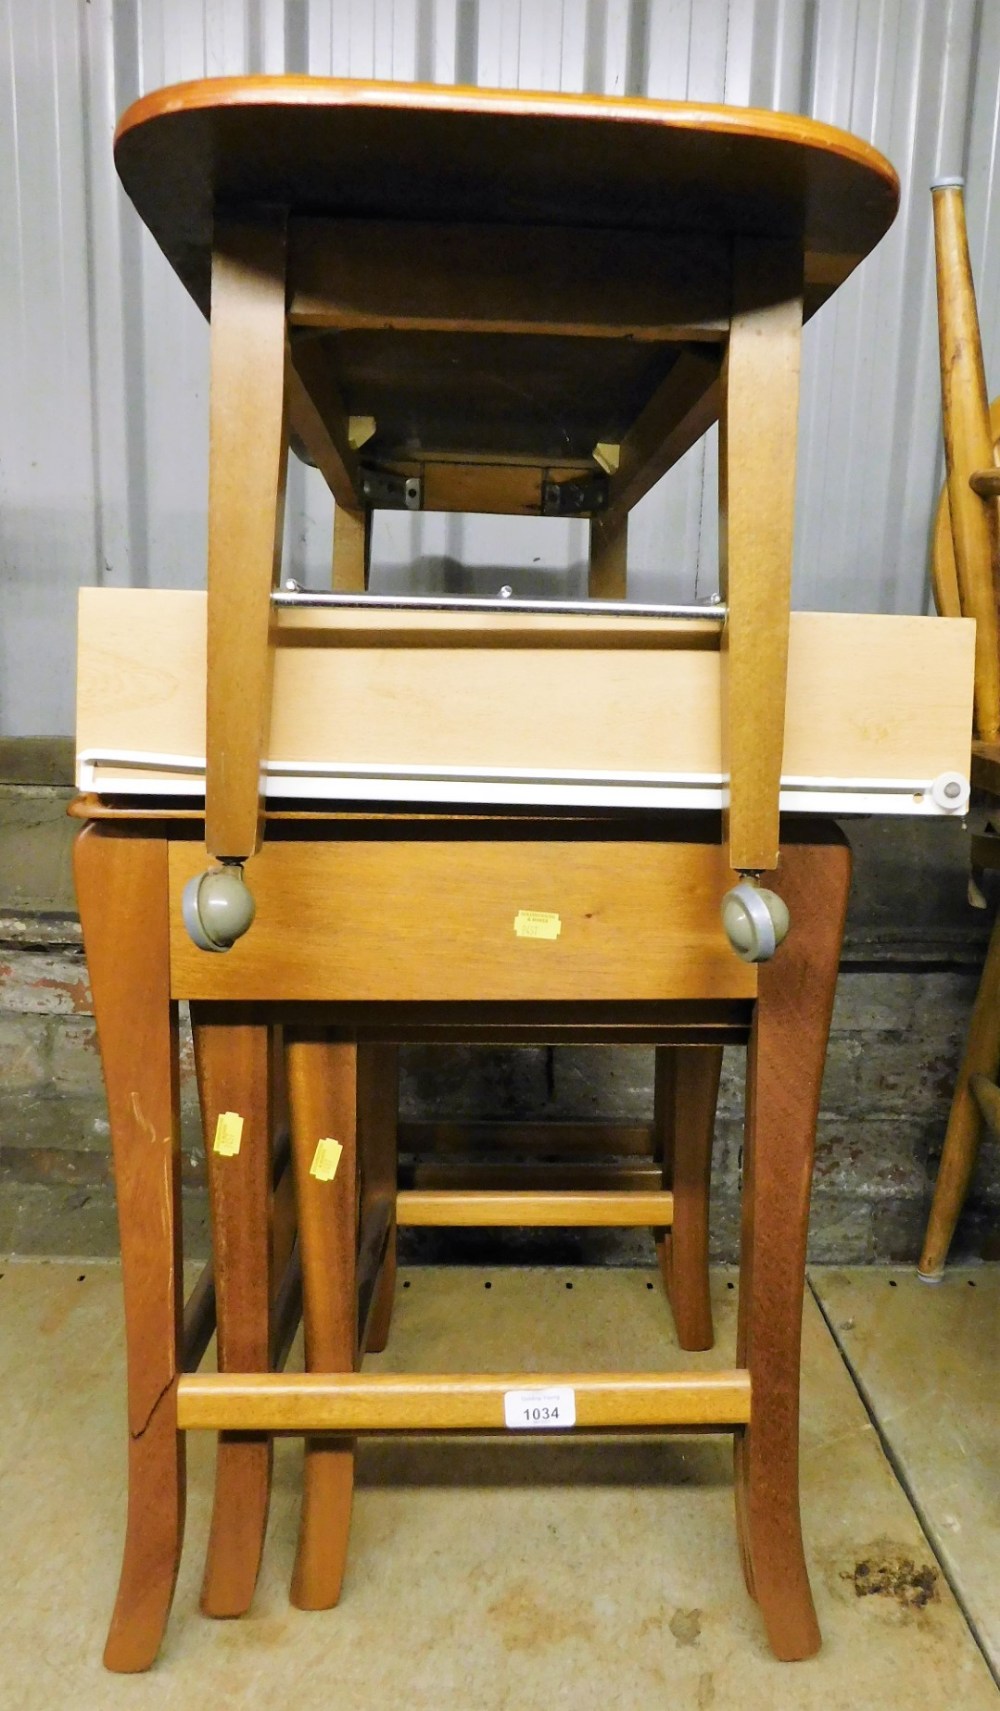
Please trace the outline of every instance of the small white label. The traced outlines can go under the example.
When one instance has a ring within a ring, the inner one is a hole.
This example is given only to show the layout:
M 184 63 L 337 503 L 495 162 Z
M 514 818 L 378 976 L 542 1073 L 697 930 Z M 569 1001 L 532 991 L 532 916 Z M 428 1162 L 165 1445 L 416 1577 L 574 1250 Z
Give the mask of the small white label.
M 572 1427 L 576 1425 L 575 1391 L 568 1386 L 548 1389 L 541 1388 L 512 1390 L 504 1392 L 504 1413 L 506 1428 L 513 1430 L 560 1430 Z

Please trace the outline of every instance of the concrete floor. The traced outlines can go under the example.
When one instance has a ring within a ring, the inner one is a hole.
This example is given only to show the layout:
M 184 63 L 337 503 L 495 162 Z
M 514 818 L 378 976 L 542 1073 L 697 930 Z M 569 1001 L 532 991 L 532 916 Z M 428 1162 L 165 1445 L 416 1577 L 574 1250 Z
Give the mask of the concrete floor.
M 0 1278 L 0 1436 L 5 1548 L 0 1559 L 0 1707 L 5 1711 L 252 1707 L 367 1711 L 402 1704 L 410 1711 L 644 1711 L 655 1706 L 813 1711 L 995 1711 L 998 1696 L 984 1650 L 1000 1670 L 1000 1534 L 997 1505 L 1000 1267 L 953 1274 L 935 1293 L 902 1271 L 814 1272 L 806 1303 L 802 1429 L 804 1525 L 824 1648 L 809 1664 L 776 1665 L 741 1580 L 735 1546 L 727 1439 L 373 1440 L 362 1447 L 347 1582 L 338 1611 L 303 1615 L 286 1601 L 295 1537 L 299 1446 L 281 1443 L 264 1569 L 252 1614 L 240 1622 L 210 1623 L 195 1608 L 211 1493 L 212 1443 L 192 1438 L 187 1545 L 167 1640 L 156 1668 L 145 1678 L 111 1678 L 99 1661 L 116 1578 L 124 1506 L 120 1286 L 111 1262 L 8 1262 Z M 726 1366 L 732 1364 L 736 1297 L 732 1272 L 715 1274 L 718 1346 L 710 1355 L 678 1356 L 654 1271 L 414 1270 L 402 1273 L 390 1351 L 373 1365 L 426 1368 Z
M 942 1285 L 927 1287 L 911 1271 L 821 1269 L 812 1276 L 821 1307 L 934 1550 L 959 1597 L 968 1620 L 997 1676 L 1000 1670 L 1000 1265 L 949 1271 Z

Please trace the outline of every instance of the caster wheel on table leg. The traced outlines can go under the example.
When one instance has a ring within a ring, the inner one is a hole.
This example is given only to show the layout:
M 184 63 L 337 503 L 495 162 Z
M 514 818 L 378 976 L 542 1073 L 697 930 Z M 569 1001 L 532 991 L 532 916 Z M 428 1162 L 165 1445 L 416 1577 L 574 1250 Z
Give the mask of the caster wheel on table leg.
M 769 961 L 786 936 L 790 925 L 789 912 L 783 900 L 772 891 L 760 888 L 748 880 L 743 880 L 723 898 L 722 911 L 723 924 L 732 948 L 741 959 L 748 962 Z
M 241 864 L 233 863 L 194 877 L 185 886 L 182 897 L 182 910 L 185 926 L 194 944 L 205 951 L 219 952 L 227 950 L 248 930 L 254 919 L 255 905 L 253 897 L 245 883 Z

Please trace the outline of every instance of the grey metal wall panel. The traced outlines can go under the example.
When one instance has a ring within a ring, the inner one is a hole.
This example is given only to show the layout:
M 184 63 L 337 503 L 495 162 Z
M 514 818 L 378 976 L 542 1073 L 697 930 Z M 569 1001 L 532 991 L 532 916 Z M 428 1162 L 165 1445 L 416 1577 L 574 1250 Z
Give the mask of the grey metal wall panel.
M 70 671 L 69 621 L 52 622 L 52 613 L 72 612 L 77 586 L 93 577 L 95 568 L 92 399 L 94 389 L 88 323 L 90 292 L 87 192 L 80 151 L 84 106 L 77 15 L 51 0 L 29 7 L 4 0 L 0 10 L 4 50 L 0 65 L 0 518 L 3 607 L 0 620 L 0 716 L 6 728 L 46 730 L 56 701 L 64 729 L 66 699 L 57 678 Z
M 0 729 L 13 734 L 71 730 L 75 591 L 83 583 L 196 586 L 204 582 L 207 424 L 207 329 L 116 187 L 110 145 L 116 115 L 141 92 L 187 77 L 271 71 L 599 91 L 777 107 L 809 113 L 868 137 L 895 162 L 903 182 L 903 210 L 888 239 L 807 330 L 804 353 L 795 598 L 805 608 L 923 610 L 927 598 L 927 532 L 941 471 L 928 183 L 939 172 L 966 172 L 974 268 L 980 281 L 995 277 L 1000 263 L 1000 7 L 995 0 L 0 0 Z M 382 514 L 374 535 L 377 585 L 492 590 L 503 580 L 528 593 L 583 588 L 586 527 L 573 522 Z M 716 439 L 712 434 L 640 505 L 630 530 L 631 590 L 638 598 L 707 595 L 717 586 Z M 332 503 L 317 472 L 292 465 L 285 548 L 290 573 L 321 582 L 329 573 Z M 1000 385 L 1000 297 L 983 291 L 984 342 L 995 385 Z

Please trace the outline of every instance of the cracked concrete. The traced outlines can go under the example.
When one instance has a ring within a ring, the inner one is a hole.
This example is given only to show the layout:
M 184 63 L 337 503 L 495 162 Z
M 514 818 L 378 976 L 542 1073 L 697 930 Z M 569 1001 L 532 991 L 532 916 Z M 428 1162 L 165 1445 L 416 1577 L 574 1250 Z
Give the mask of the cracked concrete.
M 156 1667 L 144 1681 L 106 1675 L 99 1661 L 117 1578 L 124 1511 L 125 1430 L 119 1268 L 111 1262 L 7 1263 L 0 1278 L 0 1366 L 6 1395 L 0 1430 L 7 1547 L 0 1562 L 0 1666 L 4 1711 L 51 1711 L 52 1705 L 180 1711 L 209 1705 L 362 1711 L 397 1702 L 415 1711 L 649 1711 L 650 1706 L 786 1711 L 994 1711 L 997 1689 L 950 1585 L 995 1600 L 996 1572 L 971 1554 L 961 1575 L 948 1570 L 913 1511 L 813 1295 L 805 1302 L 802 1446 L 803 1508 L 807 1553 L 825 1645 L 808 1664 L 780 1665 L 771 1658 L 739 1570 L 733 1516 L 730 1443 L 724 1436 L 370 1439 L 362 1445 L 344 1596 L 337 1610 L 305 1614 L 287 1602 L 298 1515 L 301 1450 L 291 1439 L 278 1441 L 271 1524 L 253 1610 L 238 1622 L 211 1622 L 197 1612 L 198 1589 L 210 1511 L 214 1454 L 211 1435 L 191 1434 L 188 1537 L 166 1641 Z M 726 1366 L 733 1360 L 737 1292 L 727 1271 L 713 1277 L 718 1346 L 704 1355 L 679 1355 L 654 1271 L 472 1270 L 403 1270 L 389 1348 L 372 1366 L 430 1370 L 443 1368 Z M 837 1275 L 859 1356 L 886 1343 L 903 1354 L 884 1383 L 888 1439 L 920 1418 L 926 1379 L 967 1419 L 960 1384 L 983 1385 L 989 1340 L 974 1374 L 977 1322 L 966 1324 L 961 1305 L 981 1291 L 962 1284 L 943 1328 L 920 1316 L 920 1298 L 874 1272 Z M 971 1527 L 960 1498 L 969 1465 L 948 1457 L 934 1470 L 952 1516 Z M 880 1285 L 889 1316 L 865 1304 L 867 1278 Z M 835 1296 L 822 1275 L 815 1286 L 829 1304 Z M 954 1373 L 936 1368 L 958 1346 Z M 978 1436 L 972 1407 L 966 1446 Z

